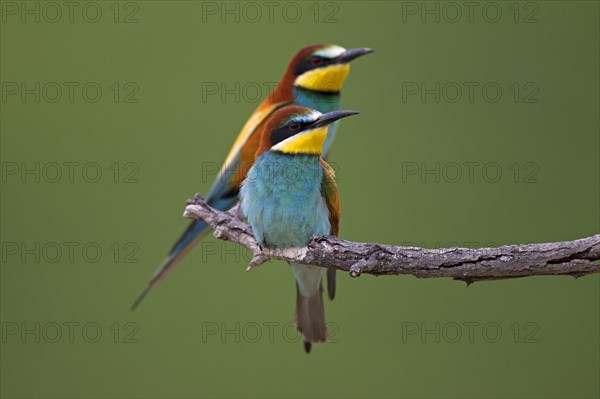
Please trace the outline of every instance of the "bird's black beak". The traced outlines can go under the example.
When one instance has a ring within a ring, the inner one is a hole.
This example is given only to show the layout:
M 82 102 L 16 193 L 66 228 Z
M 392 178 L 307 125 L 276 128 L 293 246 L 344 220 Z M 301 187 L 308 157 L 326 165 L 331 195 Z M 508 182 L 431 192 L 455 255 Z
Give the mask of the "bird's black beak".
M 355 115 L 360 113 L 356 111 L 343 110 L 335 111 L 323 114 L 314 122 L 309 126 L 309 129 L 313 129 L 321 127 L 326 126 L 340 119 L 350 116 Z
M 374 52 L 374 49 L 368 48 L 352 48 L 354 49 L 349 49 L 345 51 L 345 52 L 341 54 L 335 59 L 336 63 L 347 63 L 361 56 Z

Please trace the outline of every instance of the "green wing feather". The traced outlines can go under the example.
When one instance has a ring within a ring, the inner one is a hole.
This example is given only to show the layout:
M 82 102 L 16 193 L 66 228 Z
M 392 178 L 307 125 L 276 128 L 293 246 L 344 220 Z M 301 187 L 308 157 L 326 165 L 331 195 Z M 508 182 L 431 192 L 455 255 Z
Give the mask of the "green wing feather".
M 329 164 L 321 158 L 321 162 L 323 169 L 323 176 L 321 184 L 321 193 L 326 203 L 329 213 L 329 219 L 331 226 L 331 234 L 337 236 L 339 232 L 340 216 L 340 201 L 338 188 L 335 179 L 335 173 Z M 328 296 L 330 300 L 333 300 L 335 296 L 336 284 L 336 269 L 330 268 L 327 272 L 327 284 Z

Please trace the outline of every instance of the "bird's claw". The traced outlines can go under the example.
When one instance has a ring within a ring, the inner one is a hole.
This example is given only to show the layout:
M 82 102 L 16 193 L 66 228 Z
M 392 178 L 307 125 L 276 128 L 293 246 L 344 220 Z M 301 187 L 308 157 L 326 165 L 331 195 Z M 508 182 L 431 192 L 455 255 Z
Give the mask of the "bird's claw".
M 241 206 L 241 202 L 237 202 L 232 208 L 230 208 L 228 212 L 234 217 L 239 220 L 243 221 L 245 217 Z

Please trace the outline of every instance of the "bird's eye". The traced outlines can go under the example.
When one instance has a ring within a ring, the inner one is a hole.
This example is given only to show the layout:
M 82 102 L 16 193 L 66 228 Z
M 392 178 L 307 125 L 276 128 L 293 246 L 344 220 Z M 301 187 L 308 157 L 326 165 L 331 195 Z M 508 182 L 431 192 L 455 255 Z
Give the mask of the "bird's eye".
M 295 122 L 293 122 L 289 124 L 289 129 L 293 131 L 297 131 L 300 127 L 300 124 Z
M 321 65 L 323 63 L 323 59 L 319 57 L 312 57 L 310 62 L 311 62 L 312 65 L 315 66 Z

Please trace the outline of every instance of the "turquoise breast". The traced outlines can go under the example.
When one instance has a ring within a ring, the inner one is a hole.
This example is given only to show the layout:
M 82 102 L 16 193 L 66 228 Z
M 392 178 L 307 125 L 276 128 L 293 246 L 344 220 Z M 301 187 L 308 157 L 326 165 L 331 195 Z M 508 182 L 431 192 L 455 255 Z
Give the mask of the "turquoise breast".
M 310 155 L 292 155 L 273 152 L 265 152 L 257 160 L 249 171 L 240 191 L 242 209 L 253 228 L 255 237 L 259 243 L 277 247 L 304 246 L 308 243 L 311 237 L 330 234 L 329 212 L 320 192 L 320 188 L 323 172 L 318 156 Z

